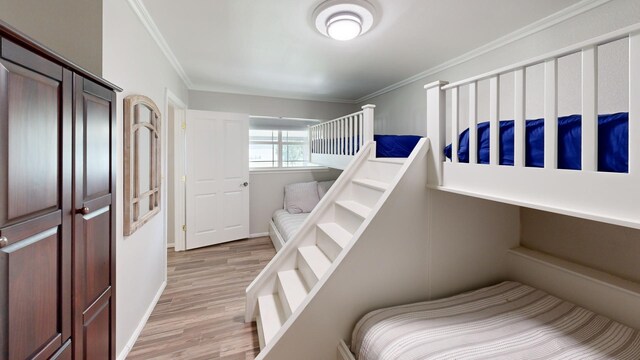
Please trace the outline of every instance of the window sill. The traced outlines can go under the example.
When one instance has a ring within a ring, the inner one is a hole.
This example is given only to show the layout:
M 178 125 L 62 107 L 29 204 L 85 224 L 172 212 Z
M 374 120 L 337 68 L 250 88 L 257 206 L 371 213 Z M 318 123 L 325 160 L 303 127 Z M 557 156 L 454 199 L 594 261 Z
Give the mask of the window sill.
M 309 167 L 301 167 L 279 168 L 257 168 L 249 170 L 250 174 L 260 174 L 279 173 L 302 172 L 326 171 L 330 170 L 328 167 L 320 166 L 311 166 Z

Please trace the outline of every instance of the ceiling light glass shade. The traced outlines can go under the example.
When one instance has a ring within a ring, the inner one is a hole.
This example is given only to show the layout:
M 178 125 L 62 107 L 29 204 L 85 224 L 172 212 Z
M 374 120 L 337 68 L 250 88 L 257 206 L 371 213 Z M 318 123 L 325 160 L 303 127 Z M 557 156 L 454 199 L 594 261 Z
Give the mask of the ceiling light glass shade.
M 327 26 L 327 33 L 332 39 L 343 41 L 351 40 L 357 37 L 362 31 L 362 21 L 357 15 L 350 13 L 342 13 L 331 16 L 327 21 L 326 28 Z

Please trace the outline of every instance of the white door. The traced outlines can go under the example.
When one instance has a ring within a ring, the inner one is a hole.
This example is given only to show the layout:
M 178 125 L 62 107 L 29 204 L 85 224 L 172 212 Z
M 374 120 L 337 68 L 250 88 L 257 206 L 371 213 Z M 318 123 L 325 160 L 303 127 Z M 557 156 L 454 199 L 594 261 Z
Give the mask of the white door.
M 249 192 L 248 183 L 249 179 L 248 158 L 248 115 L 188 110 L 186 122 L 186 250 L 249 237 Z

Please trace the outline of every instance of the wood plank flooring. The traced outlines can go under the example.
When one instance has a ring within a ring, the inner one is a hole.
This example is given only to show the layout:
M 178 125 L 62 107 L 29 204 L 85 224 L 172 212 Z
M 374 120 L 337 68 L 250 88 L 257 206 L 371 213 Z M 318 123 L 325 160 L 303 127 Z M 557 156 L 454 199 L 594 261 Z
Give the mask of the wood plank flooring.
M 244 240 L 178 253 L 169 248 L 168 255 L 168 281 L 167 286 L 141 334 L 127 359 L 183 359 L 196 360 L 200 359 L 241 360 L 254 359 L 259 351 L 258 341 L 255 323 L 244 324 L 245 289 L 276 253 L 268 236 L 254 239 Z

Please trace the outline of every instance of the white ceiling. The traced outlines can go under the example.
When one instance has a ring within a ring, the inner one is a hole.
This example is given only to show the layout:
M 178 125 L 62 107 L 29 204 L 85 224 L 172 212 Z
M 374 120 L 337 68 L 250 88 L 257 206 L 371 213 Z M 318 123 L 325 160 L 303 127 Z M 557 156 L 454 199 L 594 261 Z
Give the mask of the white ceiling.
M 320 0 L 142 0 L 153 21 L 191 83 L 191 88 L 234 93 L 323 100 L 353 101 L 415 75 L 517 30 L 579 2 L 579 0 L 369 0 L 377 9 L 378 22 L 370 32 L 350 42 L 333 41 L 319 34 L 312 23 L 311 14 Z

